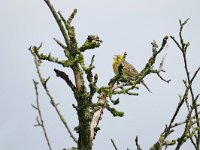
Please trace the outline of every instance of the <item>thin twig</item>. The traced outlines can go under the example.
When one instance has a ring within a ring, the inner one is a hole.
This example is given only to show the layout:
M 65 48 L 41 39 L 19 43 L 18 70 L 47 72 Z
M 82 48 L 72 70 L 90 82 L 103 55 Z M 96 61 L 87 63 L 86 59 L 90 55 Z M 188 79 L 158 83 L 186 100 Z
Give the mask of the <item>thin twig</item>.
M 164 54 L 163 55 L 158 69 L 156 70 L 151 70 L 152 73 L 156 73 L 160 79 L 168 83 L 172 80 L 169 79 L 169 80 L 164 79 L 160 74 L 161 72 L 165 72 L 163 69 L 164 62 L 167 55 L 168 48 L 168 44 L 167 46 L 166 44 Z
M 117 145 L 116 147 L 115 143 L 113 139 L 111 139 L 112 145 L 114 146 L 115 150 L 118 150 Z
M 138 140 L 138 136 L 136 136 L 135 141 L 135 145 L 136 143 L 137 150 L 142 150 L 139 144 Z
M 37 118 L 38 126 L 41 126 L 44 133 L 47 144 L 49 148 L 49 150 L 52 150 L 50 142 L 47 134 L 43 119 L 40 107 L 39 100 L 38 85 L 37 87 L 38 83 L 38 81 L 37 83 L 34 79 L 33 81 L 35 89 L 36 99 L 36 106 L 32 105 L 34 109 L 35 108 L 38 112 L 39 117 L 39 121 Z
M 59 39 L 53 38 L 54 40 L 58 45 L 64 49 L 68 48 L 58 40 Z
M 61 21 L 61 20 L 58 15 L 54 8 L 51 4 L 49 0 L 44 0 L 44 3 L 45 1 L 47 5 L 51 11 L 56 21 L 63 36 L 65 40 L 66 45 L 70 48 L 70 42 L 66 31 Z

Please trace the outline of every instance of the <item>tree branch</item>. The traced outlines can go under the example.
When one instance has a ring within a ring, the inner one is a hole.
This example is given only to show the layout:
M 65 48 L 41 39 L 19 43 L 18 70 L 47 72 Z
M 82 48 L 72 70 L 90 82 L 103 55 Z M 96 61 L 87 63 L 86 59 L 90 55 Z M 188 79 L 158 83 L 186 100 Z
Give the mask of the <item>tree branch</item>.
M 187 49 L 190 44 L 189 42 L 187 43 L 185 43 L 182 36 L 182 32 L 184 25 L 188 22 L 189 18 L 187 19 L 182 23 L 181 19 L 180 21 L 179 19 L 180 27 L 179 34 L 180 44 L 176 41 L 174 37 L 171 36 L 172 40 L 174 41 L 181 51 L 182 53 L 184 62 L 185 70 L 187 78 L 188 84 L 191 84 L 192 80 L 191 82 L 190 74 L 188 66 L 187 59 L 186 55 Z M 192 104 L 194 108 L 196 116 L 197 121 L 198 119 L 198 111 L 196 106 L 196 102 L 194 96 L 194 94 L 192 86 L 191 85 L 189 89 L 192 99 L 193 103 Z M 200 145 L 200 131 L 198 131 L 198 135 L 196 139 L 197 145 L 198 148 Z M 198 68 L 194 75 L 195 76 L 191 79 L 193 80 L 198 72 L 199 70 L 199 68 Z M 200 127 L 200 123 L 198 120 L 197 125 L 199 127 Z
M 42 77 L 39 67 L 39 60 L 37 58 L 35 53 L 34 52 L 33 48 L 30 47 L 29 49 L 34 58 L 34 60 L 38 76 L 39 77 L 40 81 L 46 92 L 46 93 L 48 96 L 52 105 L 55 109 L 61 121 L 64 125 L 70 135 L 70 136 L 74 141 L 75 142 L 77 143 L 77 140 L 76 139 L 69 128 L 67 124 L 67 123 L 64 118 L 60 112 L 58 108 L 58 106 L 54 100 L 54 99 L 50 93 L 46 85 L 47 82 L 49 80 L 46 80 Z M 46 82 L 45 82 L 43 81 L 47 81 Z
M 163 145 L 165 145 L 166 141 L 166 138 L 174 131 L 173 127 L 174 128 L 180 125 L 184 124 L 185 126 L 184 130 L 181 136 L 177 139 L 177 142 L 176 149 L 179 150 L 183 143 L 185 143 L 187 139 L 190 139 L 195 148 L 195 149 L 199 149 L 200 136 L 199 135 L 200 130 L 195 130 L 196 127 L 193 127 L 194 123 L 198 124 L 197 125 L 197 128 L 199 128 L 199 114 L 197 109 L 198 105 L 196 103 L 197 99 L 194 96 L 192 85 L 193 81 L 200 69 L 199 67 L 190 79 L 190 75 L 187 63 L 186 52 L 189 45 L 189 43 L 185 44 L 183 39 L 182 34 L 183 26 L 187 23 L 188 19 L 182 23 L 180 20 L 180 29 L 179 33 L 180 43 L 172 36 L 170 36 L 177 46 L 181 51 L 183 56 L 185 69 L 186 74 L 187 78 L 187 81 L 184 81 L 185 87 L 186 88 L 184 93 L 183 97 L 180 97 L 180 100 L 173 116 L 168 126 L 167 125 L 164 131 L 160 136 L 159 140 L 155 143 L 151 149 L 152 150 L 157 149 L 161 150 Z M 188 110 L 188 112 L 186 120 L 180 123 L 174 123 L 177 116 L 184 102 L 186 103 Z M 188 98 L 189 97 L 189 93 L 190 91 L 192 101 L 192 105 L 190 109 L 189 107 Z M 195 118 L 191 116 L 194 109 L 195 111 L 195 117 L 196 121 L 193 121 L 191 120 Z M 193 136 L 194 132 L 198 132 L 197 136 Z M 193 140 L 192 137 L 195 137 L 196 139 L 196 144 Z M 167 142 L 167 146 L 172 145 Z M 192 133 L 191 134 L 190 130 L 193 129 Z M 172 140 L 173 146 L 176 142 L 174 144 Z M 197 97 L 198 99 L 198 94 Z
M 65 72 L 58 70 L 55 68 L 54 70 L 56 74 L 56 76 L 61 78 L 66 82 L 73 92 L 76 92 L 76 88 L 72 82 L 69 78 L 68 75 L 65 74 Z

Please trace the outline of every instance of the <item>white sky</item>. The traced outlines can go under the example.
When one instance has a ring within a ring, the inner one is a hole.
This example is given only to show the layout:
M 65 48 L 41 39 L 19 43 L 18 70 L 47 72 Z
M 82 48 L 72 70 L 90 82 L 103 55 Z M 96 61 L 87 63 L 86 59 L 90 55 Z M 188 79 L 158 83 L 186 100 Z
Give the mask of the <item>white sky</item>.
M 103 42 L 100 48 L 86 52 L 87 63 L 89 62 L 92 55 L 96 54 L 95 61 L 96 67 L 94 71 L 99 74 L 99 86 L 107 84 L 109 80 L 113 75 L 111 63 L 115 54 L 128 52 L 127 60 L 141 70 L 144 66 L 151 54 L 151 47 L 150 43 L 155 39 L 159 45 L 165 35 L 173 35 L 177 37 L 179 28 L 178 20 L 183 19 L 190 18 L 189 22 L 184 29 L 184 36 L 191 44 L 188 54 L 188 61 L 192 74 L 200 63 L 199 38 L 200 32 L 199 28 L 200 24 L 200 1 L 196 0 L 136 0 L 103 0 L 99 1 L 89 0 L 82 1 L 66 0 L 51 0 L 57 10 L 61 10 L 64 16 L 68 17 L 74 8 L 78 8 L 78 13 L 73 22 L 76 29 L 77 37 L 80 46 L 89 34 L 99 35 Z M 38 79 L 36 73 L 32 57 L 27 49 L 32 45 L 38 45 L 43 42 L 43 52 L 52 52 L 52 55 L 63 57 L 62 51 L 53 40 L 54 37 L 62 41 L 62 37 L 52 15 L 43 0 L 36 0 L 32 1 L 22 0 L 0 0 L 0 47 L 1 57 L 0 61 L 1 67 L 0 79 L 1 83 L 0 90 L 0 149 L 5 150 L 17 149 L 18 150 L 41 150 L 48 149 L 41 129 L 32 127 L 35 123 L 36 112 L 31 108 L 31 104 L 35 104 L 35 96 L 32 82 L 32 78 Z M 145 81 L 152 91 L 151 95 L 145 88 L 141 86 L 138 97 L 130 96 L 120 96 L 121 103 L 116 107 L 120 110 L 125 112 L 125 117 L 121 118 L 113 118 L 111 114 L 105 111 L 100 124 L 100 130 L 94 142 L 94 150 L 109 149 L 114 149 L 110 141 L 112 137 L 120 149 L 135 149 L 134 139 L 138 134 L 140 143 L 143 149 L 147 149 L 154 144 L 157 139 L 172 116 L 179 100 L 178 95 L 183 93 L 184 87 L 181 81 L 186 78 L 182 59 L 180 51 L 175 46 L 171 39 L 169 42 L 169 50 L 164 67 L 167 72 L 164 77 L 172 79 L 171 84 L 166 84 L 154 75 L 148 76 Z M 62 80 L 56 77 L 53 68 L 56 67 L 70 74 L 69 69 L 64 69 L 57 65 L 46 63 L 42 63 L 43 75 L 47 77 L 50 75 L 49 87 L 56 99 L 71 129 L 73 129 L 77 124 L 76 114 L 71 105 L 75 102 L 70 90 Z M 42 110 L 52 146 L 54 150 L 59 150 L 65 147 L 76 146 L 60 122 L 43 89 L 40 87 L 40 98 Z M 200 93 L 199 87 L 200 79 L 198 75 L 194 88 L 195 93 Z M 186 110 L 183 108 L 181 113 L 178 117 L 181 121 L 185 116 Z M 191 147 L 190 142 L 184 145 L 183 149 L 187 149 Z M 176 135 L 181 136 L 179 131 Z

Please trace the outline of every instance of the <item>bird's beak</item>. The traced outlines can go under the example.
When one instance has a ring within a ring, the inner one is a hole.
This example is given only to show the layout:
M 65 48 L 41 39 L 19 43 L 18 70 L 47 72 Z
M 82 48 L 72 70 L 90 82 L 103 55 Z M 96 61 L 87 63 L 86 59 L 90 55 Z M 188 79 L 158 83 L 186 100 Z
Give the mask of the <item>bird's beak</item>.
M 114 59 L 118 56 L 117 55 L 113 55 L 116 56 L 112 59 Z

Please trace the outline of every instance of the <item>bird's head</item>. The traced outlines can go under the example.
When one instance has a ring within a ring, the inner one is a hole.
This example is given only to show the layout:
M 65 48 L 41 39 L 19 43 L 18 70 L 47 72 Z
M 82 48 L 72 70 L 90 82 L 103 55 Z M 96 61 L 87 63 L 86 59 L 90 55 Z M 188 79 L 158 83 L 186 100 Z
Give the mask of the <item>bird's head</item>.
M 121 62 L 123 58 L 123 55 L 115 55 L 114 61 L 117 62 Z

